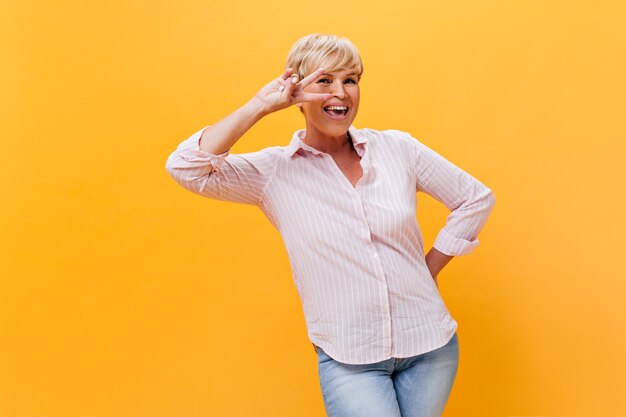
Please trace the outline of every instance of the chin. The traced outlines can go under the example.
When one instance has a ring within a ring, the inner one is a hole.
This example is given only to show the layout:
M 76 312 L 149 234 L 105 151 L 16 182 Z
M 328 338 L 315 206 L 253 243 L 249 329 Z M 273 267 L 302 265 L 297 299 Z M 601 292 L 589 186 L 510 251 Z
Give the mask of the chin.
M 325 121 L 319 126 L 321 131 L 330 136 L 339 136 L 343 135 L 347 132 L 349 128 L 352 123 L 352 120 L 345 120 L 340 123 L 330 123 Z
M 309 118 L 305 115 L 306 123 L 322 134 L 326 136 L 330 136 L 337 137 L 345 135 L 352 123 L 355 117 L 349 117 L 343 120 L 329 120 L 325 114 L 320 115 L 313 118 Z

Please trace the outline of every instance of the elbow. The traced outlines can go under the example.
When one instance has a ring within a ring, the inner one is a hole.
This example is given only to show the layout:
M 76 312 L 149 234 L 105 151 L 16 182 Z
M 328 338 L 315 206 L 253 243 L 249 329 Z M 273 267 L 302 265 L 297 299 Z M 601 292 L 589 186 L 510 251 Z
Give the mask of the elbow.
M 165 163 L 165 168 L 171 177 L 178 181 L 178 177 L 177 173 L 181 166 L 180 165 L 180 160 L 178 156 L 174 153 L 172 153 L 167 159 Z
M 487 189 L 487 195 L 486 199 L 487 203 L 490 207 L 493 207 L 495 204 L 495 200 L 496 202 L 494 191 L 488 188 Z
M 176 154 L 171 154 L 165 163 L 165 168 L 170 177 L 178 184 L 185 187 L 185 174 L 184 170 L 181 170 L 181 166 Z
M 210 164 L 208 171 L 206 167 L 200 167 L 196 168 L 188 166 L 183 159 L 178 154 L 174 153 L 167 159 L 164 167 L 176 184 L 192 192 L 202 195 L 210 195 L 211 191 L 206 188 L 212 171 Z M 218 186 L 216 182 L 214 186 Z
M 481 203 L 484 208 L 484 210 L 487 214 L 487 215 L 491 213 L 495 204 L 496 199 L 493 190 L 486 188 L 486 190 L 484 194 L 482 199 L 482 203 Z
M 173 153 L 169 155 L 165 163 L 165 168 L 168 173 L 172 174 L 173 171 L 175 167 L 175 153 Z
M 478 188 L 475 188 L 474 195 L 470 198 L 463 204 L 459 208 L 465 211 L 475 211 L 485 217 L 489 216 L 495 204 L 495 196 L 494 191 L 482 184 L 477 184 Z

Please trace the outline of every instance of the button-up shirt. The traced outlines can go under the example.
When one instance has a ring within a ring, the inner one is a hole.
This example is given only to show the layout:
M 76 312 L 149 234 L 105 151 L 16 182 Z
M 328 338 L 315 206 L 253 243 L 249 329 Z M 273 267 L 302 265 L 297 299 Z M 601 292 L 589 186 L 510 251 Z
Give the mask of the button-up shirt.
M 451 211 L 432 246 L 450 256 L 469 254 L 479 243 L 477 236 L 487 220 L 495 201 L 492 190 L 406 132 L 395 130 L 356 129 L 352 124 L 347 132 L 360 159 L 363 174 L 354 187 L 331 156 L 304 143 L 306 129 L 296 130 L 288 146 L 271 146 L 256 152 L 233 154 L 228 150 L 221 154 L 206 153 L 199 148 L 199 140 L 204 128 L 182 142 L 166 161 L 166 169 L 177 183 L 189 190 L 207 198 L 257 205 L 282 236 L 287 251 L 295 285 L 301 301 L 309 340 L 337 361 L 349 364 L 363 364 L 418 355 L 445 345 L 455 333 L 457 325 L 446 306 L 425 261 L 423 238 L 416 217 L 417 192 L 427 193 L 445 205 Z

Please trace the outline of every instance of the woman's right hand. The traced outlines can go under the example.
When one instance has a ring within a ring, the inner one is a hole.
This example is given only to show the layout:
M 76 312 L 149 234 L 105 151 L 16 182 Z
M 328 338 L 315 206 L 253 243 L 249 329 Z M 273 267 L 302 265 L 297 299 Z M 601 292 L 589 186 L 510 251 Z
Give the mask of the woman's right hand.
M 328 93 L 319 94 L 315 93 L 306 93 L 303 89 L 325 71 L 322 67 L 307 76 L 298 82 L 298 76 L 293 73 L 293 68 L 287 68 L 283 74 L 266 85 L 255 95 L 254 99 L 259 102 L 264 115 L 292 106 L 297 103 L 316 101 L 324 101 L 332 99 L 332 94 Z

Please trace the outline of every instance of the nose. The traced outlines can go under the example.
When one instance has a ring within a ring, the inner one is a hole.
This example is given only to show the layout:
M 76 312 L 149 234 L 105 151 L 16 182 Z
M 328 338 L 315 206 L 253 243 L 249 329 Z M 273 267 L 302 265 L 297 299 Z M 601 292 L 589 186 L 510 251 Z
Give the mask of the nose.
M 333 82 L 333 95 L 337 97 L 338 98 L 344 98 L 345 96 L 345 86 L 340 82 Z

